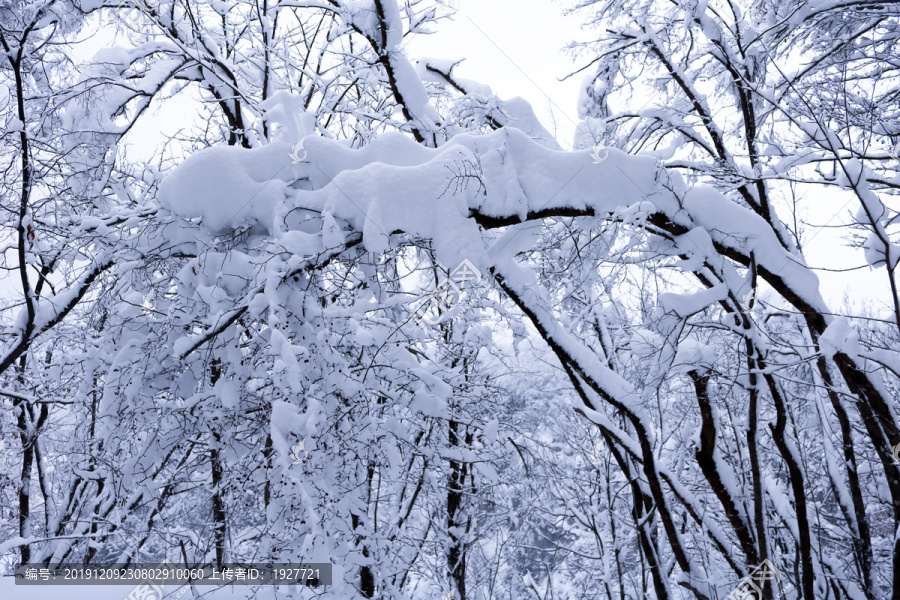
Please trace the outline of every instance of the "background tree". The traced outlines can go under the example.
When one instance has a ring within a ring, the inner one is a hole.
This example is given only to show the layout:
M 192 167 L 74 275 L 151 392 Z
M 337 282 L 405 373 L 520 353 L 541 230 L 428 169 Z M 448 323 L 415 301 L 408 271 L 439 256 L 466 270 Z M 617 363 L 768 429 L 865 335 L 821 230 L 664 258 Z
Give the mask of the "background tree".
M 1 552 L 44 563 L 124 561 L 322 560 L 340 567 L 329 596 L 351 598 L 723 598 L 743 582 L 760 583 L 762 598 L 900 598 L 900 473 L 891 456 L 900 439 L 896 413 L 898 305 L 894 287 L 893 42 L 895 3 L 686 3 L 610 0 L 579 5 L 602 37 L 581 49 L 593 68 L 581 100 L 580 144 L 610 147 L 563 152 L 522 101 L 500 101 L 484 86 L 457 78 L 452 62 L 407 59 L 402 41 L 447 14 L 434 2 L 334 1 L 285 3 L 41 4 L 3 13 L 9 87 L 20 117 L 6 129 L 7 263 L 22 291 L 7 308 L 4 429 L 20 437 L 1 457 L 17 466 L 0 493 L 18 498 Z M 867 265 L 884 273 L 889 307 L 827 306 L 813 268 L 824 261 L 807 242 L 818 224 L 802 222 L 819 188 L 856 205 L 842 229 Z M 183 103 L 199 117 L 147 158 L 126 159 L 128 136 L 156 108 Z M 484 278 L 459 301 L 422 311 L 421 304 L 465 258 Z M 119 15 L 115 43 L 77 69 L 78 37 L 98 30 L 98 18 Z M 773 564 L 781 578 L 752 579 Z

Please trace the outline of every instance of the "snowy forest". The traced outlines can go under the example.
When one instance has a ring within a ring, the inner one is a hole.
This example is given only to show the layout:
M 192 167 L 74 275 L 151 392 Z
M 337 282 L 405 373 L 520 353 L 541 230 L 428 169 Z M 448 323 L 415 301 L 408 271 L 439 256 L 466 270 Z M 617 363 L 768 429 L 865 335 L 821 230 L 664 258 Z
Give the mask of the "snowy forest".
M 418 57 L 405 46 L 412 37 L 435 33 L 463 8 L 448 0 L 0 0 L 0 576 L 21 564 L 328 562 L 334 582 L 320 587 L 242 587 L 239 597 L 410 600 L 900 600 L 900 0 L 560 0 L 554 8 L 578 20 L 583 36 L 565 49 L 580 87 L 574 139 L 564 138 L 523 98 L 499 98 L 490 85 L 457 75 L 463 56 Z M 143 144 L 164 118 L 178 120 L 177 133 Z M 81 598 L 58 586 L 31 598 Z M 214 597 L 223 590 L 196 586 L 184 598 Z M 531 0 L 509 1 L 509 11 L 526 11 Z M 520 33 L 542 43 L 539 29 Z

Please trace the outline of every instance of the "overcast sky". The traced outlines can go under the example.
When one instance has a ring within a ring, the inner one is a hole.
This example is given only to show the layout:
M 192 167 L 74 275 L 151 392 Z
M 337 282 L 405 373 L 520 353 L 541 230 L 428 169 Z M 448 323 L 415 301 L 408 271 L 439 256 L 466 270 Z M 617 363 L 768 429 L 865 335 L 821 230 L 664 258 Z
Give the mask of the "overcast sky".
M 577 19 L 563 16 L 564 3 L 553 0 L 457 0 L 458 11 L 452 21 L 443 21 L 434 36 L 417 35 L 405 45 L 411 58 L 430 57 L 452 59 L 466 58 L 454 71 L 458 76 L 489 85 L 502 98 L 521 96 L 530 101 L 540 119 L 549 130 L 557 134 L 557 139 L 564 148 L 569 150 L 577 121 L 576 103 L 583 74 L 578 74 L 564 81 L 559 81 L 578 67 L 563 47 L 582 36 Z

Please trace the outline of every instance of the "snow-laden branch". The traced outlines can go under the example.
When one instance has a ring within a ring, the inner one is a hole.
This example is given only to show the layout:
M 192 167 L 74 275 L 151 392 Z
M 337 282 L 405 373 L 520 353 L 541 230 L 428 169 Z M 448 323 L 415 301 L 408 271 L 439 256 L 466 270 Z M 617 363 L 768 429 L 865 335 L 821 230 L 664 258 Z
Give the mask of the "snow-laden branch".
M 34 340 L 44 332 L 53 328 L 67 316 L 90 290 L 95 280 L 114 264 L 107 256 L 90 266 L 78 280 L 57 294 L 36 300 L 34 319 L 29 323 L 20 327 L 17 341 L 5 351 L 0 360 L 0 373 L 4 372 L 30 347 Z M 27 323 L 27 315 L 23 309 L 20 320 L 23 324 Z
M 299 256 L 310 256 L 339 245 L 353 232 L 362 233 L 364 246 L 375 253 L 389 248 L 397 233 L 433 240 L 439 261 L 452 267 L 466 258 L 485 270 L 509 253 L 494 247 L 481 230 L 558 216 L 592 216 L 651 223 L 681 234 L 698 228 L 713 244 L 696 248 L 697 256 L 721 261 L 721 254 L 748 265 L 753 253 L 763 278 L 769 278 L 801 308 L 821 314 L 827 327 L 828 311 L 818 289 L 818 279 L 800 257 L 783 249 L 771 227 L 762 218 L 707 186 L 689 187 L 680 177 L 661 168 L 652 157 L 626 155 L 610 148 L 607 159 L 598 164 L 587 151 L 561 152 L 548 149 L 516 129 L 505 128 L 485 135 L 458 135 L 436 150 L 424 147 L 400 134 L 385 134 L 361 150 L 351 150 L 339 142 L 317 137 L 303 138 L 304 161 L 292 162 L 292 147 L 284 141 L 251 150 L 217 146 L 192 155 L 163 182 L 160 189 L 162 203 L 182 218 L 200 218 L 205 227 L 216 233 L 250 223 Z

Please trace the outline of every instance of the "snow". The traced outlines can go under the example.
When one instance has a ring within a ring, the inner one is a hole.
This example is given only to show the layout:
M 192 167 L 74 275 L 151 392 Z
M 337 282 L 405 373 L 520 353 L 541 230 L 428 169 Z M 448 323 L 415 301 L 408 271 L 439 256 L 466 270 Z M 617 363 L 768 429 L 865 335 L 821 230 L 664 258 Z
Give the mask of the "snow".
M 486 445 L 492 445 L 497 442 L 499 423 L 497 419 L 493 419 L 485 425 L 483 433 L 484 435 Z
M 249 150 L 224 146 L 213 147 L 192 155 L 160 184 L 159 196 L 161 204 L 180 216 L 188 218 L 200 218 L 205 227 L 215 233 L 250 221 L 268 230 L 273 227 L 274 210 L 277 203 L 285 197 L 288 185 L 284 178 L 278 178 L 284 171 L 297 170 L 289 161 L 290 146 L 283 143 L 274 143 Z
M 688 338 L 679 343 L 675 358 L 673 362 L 673 367 L 678 367 L 672 372 L 697 370 L 701 372 L 712 369 L 717 359 L 715 349 L 696 340 Z
M 446 419 L 450 417 L 447 404 L 443 399 L 423 391 L 420 391 L 415 394 L 410 404 L 410 408 L 429 417 Z
M 11 133 L 20 132 L 24 131 L 25 127 L 24 123 L 20 120 L 12 116 L 7 122 L 6 127 L 4 133 Z
M 728 291 L 724 282 L 712 287 L 690 294 L 663 293 L 659 295 L 659 303 L 666 312 L 673 312 L 680 318 L 684 319 L 701 311 L 708 307 L 725 299 Z
M 273 141 L 286 141 L 293 144 L 305 137 L 316 133 L 315 113 L 305 111 L 305 101 L 302 95 L 283 90 L 278 90 L 259 105 L 268 120 L 276 125 L 274 133 Z
M 598 215 L 638 215 L 657 210 L 690 230 L 675 238 L 680 253 L 690 256 L 682 268 L 695 268 L 706 260 L 721 271 L 727 282 L 692 294 L 662 293 L 658 299 L 663 310 L 683 319 L 727 298 L 728 289 L 741 289 L 746 283 L 716 250 L 715 244 L 734 249 L 777 276 L 814 307 L 824 307 L 816 275 L 795 256 L 783 249 L 772 228 L 753 212 L 729 201 L 710 187 L 685 185 L 680 179 L 662 174 L 654 157 L 629 156 L 610 148 L 603 162 L 592 161 L 589 151 L 566 153 L 547 148 L 519 130 L 505 128 L 482 136 L 458 135 L 437 149 L 429 149 L 399 134 L 383 136 L 359 151 L 321 137 L 305 137 L 308 155 L 302 164 L 290 163 L 287 143 L 277 142 L 257 149 L 211 148 L 189 158 L 160 187 L 164 203 L 180 216 L 199 219 L 213 233 L 244 219 L 264 228 L 280 245 L 302 260 L 345 243 L 351 231 L 361 232 L 365 248 L 378 254 L 391 248 L 397 234 L 431 240 L 438 260 L 449 268 L 467 259 L 482 272 L 501 264 L 508 276 L 511 257 L 529 248 L 539 231 L 538 225 L 512 227 L 491 244 L 471 216 L 473 210 L 486 217 L 526 219 L 539 210 L 577 210 Z M 286 354 L 278 364 L 295 390 L 300 388 L 292 358 Z M 622 401 L 632 393 L 618 382 L 612 395 Z M 226 288 L 237 293 L 246 277 L 245 272 Z M 564 344 L 577 355 L 582 352 L 573 340 Z M 288 183 L 301 179 L 309 184 L 300 190 Z M 674 352 L 666 352 L 665 362 L 676 359 Z M 215 309 L 221 299 L 207 298 Z M 584 365 L 594 361 L 585 353 Z
M 837 353 L 843 353 L 852 358 L 856 358 L 860 355 L 859 339 L 859 335 L 850 323 L 848 319 L 844 317 L 836 317 L 828 326 L 819 339 L 819 346 L 823 355 L 829 358 L 833 357 Z

